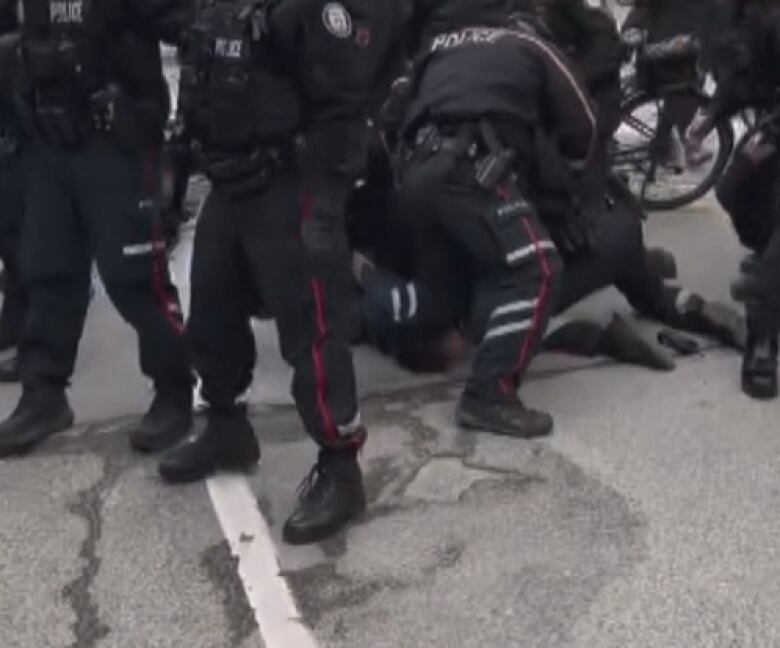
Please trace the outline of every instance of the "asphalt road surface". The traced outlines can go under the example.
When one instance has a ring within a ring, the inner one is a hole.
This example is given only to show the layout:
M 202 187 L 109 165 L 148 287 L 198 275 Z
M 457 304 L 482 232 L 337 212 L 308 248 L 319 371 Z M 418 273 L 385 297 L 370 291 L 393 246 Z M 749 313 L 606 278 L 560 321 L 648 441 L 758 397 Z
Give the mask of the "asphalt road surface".
M 259 326 L 260 361 L 251 402 L 265 460 L 248 480 L 219 477 L 205 485 L 166 489 L 157 478 L 154 460 L 131 455 L 121 427 L 149 403 L 149 387 L 137 371 L 133 335 L 100 294 L 93 303 L 71 394 L 79 425 L 72 433 L 52 440 L 28 459 L 0 462 L 0 643 L 4 648 L 89 647 L 293 648 L 315 646 L 368 648 L 482 646 L 609 648 L 780 647 L 780 521 L 780 435 L 777 428 L 778 405 L 752 403 L 738 391 L 739 357 L 718 348 L 682 361 L 671 375 L 548 354 L 537 359 L 523 396 L 530 403 L 555 413 L 556 432 L 549 442 L 530 443 L 457 432 L 451 419 L 458 377 L 411 377 L 365 348 L 356 352 L 371 437 L 362 457 L 371 503 L 366 519 L 325 544 L 297 550 L 282 546 L 278 533 L 315 451 L 302 433 L 287 396 L 289 373 L 279 360 L 270 328 Z M 723 299 L 741 253 L 719 210 L 705 200 L 689 210 L 652 216 L 647 230 L 652 241 L 670 246 L 680 257 L 683 283 Z M 579 308 L 580 312 L 605 320 L 615 311 L 632 317 L 626 305 L 609 291 Z M 173 260 L 177 276 L 186 289 L 189 234 Z M 19 393 L 16 387 L 0 387 L 0 415 L 9 413 Z
M 148 405 L 151 390 L 137 370 L 135 339 L 100 293 L 92 305 L 70 398 L 79 418 L 73 432 L 50 440 L 28 459 L 0 461 L 0 648 L 311 648 L 455 648 L 772 648 L 780 645 L 780 478 L 779 405 L 753 403 L 739 393 L 739 356 L 718 347 L 679 362 L 672 374 L 547 354 L 535 361 L 523 398 L 555 415 L 556 431 L 549 441 L 530 443 L 456 431 L 451 417 L 459 376 L 413 377 L 366 349 L 355 350 L 365 413 L 372 434 L 362 457 L 370 500 L 369 513 L 348 531 L 321 545 L 292 549 L 280 543 L 280 528 L 316 451 L 302 433 L 288 396 L 289 373 L 276 352 L 274 334 L 265 324 L 257 328 L 260 359 L 250 402 L 265 458 L 248 479 L 222 476 L 187 488 L 166 488 L 157 477 L 154 459 L 132 456 L 122 427 Z M 724 300 L 742 254 L 721 212 L 707 199 L 684 211 L 652 216 L 647 228 L 650 241 L 668 246 L 679 255 L 682 283 Z M 578 307 L 578 313 L 606 321 L 615 311 L 633 318 L 626 304 L 610 290 Z M 186 301 L 191 231 L 177 250 L 172 264 Z M 0 416 L 10 413 L 18 396 L 18 387 L 1 386 Z M 651 335 L 656 326 L 640 323 Z

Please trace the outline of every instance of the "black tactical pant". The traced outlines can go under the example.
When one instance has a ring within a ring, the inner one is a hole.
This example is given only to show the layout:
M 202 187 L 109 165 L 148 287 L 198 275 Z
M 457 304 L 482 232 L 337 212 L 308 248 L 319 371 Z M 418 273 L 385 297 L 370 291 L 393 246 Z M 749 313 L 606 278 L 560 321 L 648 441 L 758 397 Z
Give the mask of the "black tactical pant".
M 415 154 L 404 168 L 399 200 L 402 215 L 413 226 L 417 237 L 418 280 L 435 302 L 430 307 L 449 323 L 457 320 L 462 296 L 467 295 L 474 336 L 480 344 L 465 392 L 479 398 L 502 399 L 512 394 L 519 385 L 546 329 L 560 278 L 560 260 L 546 229 L 512 183 L 504 182 L 490 190 L 478 186 L 474 174 L 474 161 L 462 155 L 441 151 L 431 154 Z
M 760 131 L 745 139 L 740 143 L 716 189 L 716 195 L 721 205 L 730 217 L 741 244 L 770 263 L 778 264 L 777 254 L 767 254 L 767 248 L 772 240 L 776 240 L 780 214 L 780 151 L 777 147 L 776 138 L 773 134 Z M 747 308 L 748 323 L 751 330 L 775 337 L 780 330 L 780 314 L 774 306 L 768 304 L 748 303 Z
M 19 252 L 21 229 L 24 211 L 23 169 L 18 157 L 0 161 L 0 258 L 4 265 L 6 279 L 4 300 L 0 317 L 0 346 L 15 343 L 20 336 L 27 308 L 27 294 L 21 280 Z
M 26 205 L 22 239 L 22 270 L 29 289 L 30 308 L 20 349 L 20 370 L 25 385 L 42 381 L 66 384 L 72 375 L 89 300 L 91 265 L 94 258 L 108 295 L 122 317 L 135 329 L 138 336 L 141 371 L 153 380 L 158 393 L 189 399 L 191 375 L 177 291 L 170 281 L 159 215 L 159 171 L 157 150 L 139 154 L 118 148 L 110 138 L 93 134 L 79 150 L 66 152 L 36 141 L 25 153 Z
M 556 313 L 562 313 L 576 303 L 601 289 L 614 285 L 624 296 L 635 310 L 645 316 L 674 326 L 681 324 L 676 302 L 681 289 L 666 284 L 663 278 L 651 271 L 646 261 L 646 250 L 641 222 L 642 209 L 630 192 L 618 180 L 610 179 L 605 198 L 588 211 L 593 240 L 591 249 L 571 258 L 565 259 L 565 269 L 556 309 Z
M 250 320 L 260 301 L 276 321 L 282 355 L 294 370 L 292 393 L 307 431 L 321 445 L 336 447 L 359 445 L 365 437 L 360 422 L 353 365 L 348 343 L 335 329 L 335 311 L 323 277 L 313 272 L 303 248 L 301 231 L 311 214 L 311 200 L 302 190 L 299 174 L 291 167 L 275 170 L 269 186 L 262 192 L 249 197 L 231 199 L 217 187 L 212 189 L 198 220 L 191 274 L 192 300 L 187 330 L 196 369 L 203 381 L 203 396 L 213 409 L 230 408 L 251 383 L 256 356 Z

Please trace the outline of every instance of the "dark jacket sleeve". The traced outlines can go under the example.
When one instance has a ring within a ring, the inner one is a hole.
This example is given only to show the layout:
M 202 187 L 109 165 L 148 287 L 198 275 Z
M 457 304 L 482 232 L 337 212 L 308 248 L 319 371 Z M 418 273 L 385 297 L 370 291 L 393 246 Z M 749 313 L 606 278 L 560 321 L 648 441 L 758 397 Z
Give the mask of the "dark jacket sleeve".
M 580 0 L 560 0 L 560 10 L 556 12 L 557 20 L 567 23 L 559 28 L 572 36 L 571 40 L 579 67 L 588 86 L 614 80 L 620 69 L 622 52 L 616 25 L 611 17 L 601 10 L 589 8 Z M 556 31 L 554 23 L 551 27 Z
M 574 169 L 584 168 L 593 155 L 597 137 L 597 121 L 586 91 L 577 79 L 564 55 L 550 44 L 538 39 L 531 39 L 544 70 L 543 105 L 550 117 L 549 122 L 553 136 L 562 154 Z
M 721 67 L 716 91 L 708 114 L 712 122 L 732 116 L 738 111 L 748 107 L 767 108 L 775 105 L 780 84 L 780 75 L 776 71 L 777 62 L 780 58 L 780 11 L 768 15 L 741 34 L 731 38 L 737 43 L 731 47 L 732 55 L 730 65 Z

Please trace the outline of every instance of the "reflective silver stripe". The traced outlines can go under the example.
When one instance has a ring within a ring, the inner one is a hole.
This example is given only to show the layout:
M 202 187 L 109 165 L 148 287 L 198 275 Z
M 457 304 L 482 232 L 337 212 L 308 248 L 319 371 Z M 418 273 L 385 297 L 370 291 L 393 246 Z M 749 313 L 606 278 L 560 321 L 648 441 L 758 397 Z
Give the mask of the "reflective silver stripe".
M 416 287 L 414 283 L 412 282 L 407 284 L 407 291 L 409 299 L 409 309 L 408 316 L 409 320 L 413 319 L 417 313 L 418 307 L 418 300 Z
M 511 313 L 535 309 L 538 305 L 539 301 L 537 298 L 533 300 L 525 301 L 519 301 L 507 304 L 497 308 L 492 312 L 491 319 L 496 318 Z
M 488 331 L 484 339 L 487 340 L 527 330 L 531 328 L 532 322 L 531 320 L 526 320 L 524 321 L 505 325 L 494 328 Z
M 555 246 L 553 242 L 548 240 L 545 240 L 538 243 L 533 243 L 507 254 L 506 261 L 510 264 L 525 258 L 536 252 L 537 248 L 542 249 L 554 250 Z
M 356 415 L 352 421 L 344 425 L 336 425 L 337 429 L 340 435 L 346 437 L 350 436 L 356 433 L 362 426 L 362 418 L 359 410 Z
M 401 304 L 400 293 L 398 288 L 393 288 L 391 292 L 392 301 L 393 309 L 393 316 L 395 322 L 401 322 Z
M 123 256 L 138 256 L 150 254 L 156 251 L 161 251 L 165 250 L 165 243 L 161 241 L 150 241 L 150 242 L 124 246 L 123 251 Z

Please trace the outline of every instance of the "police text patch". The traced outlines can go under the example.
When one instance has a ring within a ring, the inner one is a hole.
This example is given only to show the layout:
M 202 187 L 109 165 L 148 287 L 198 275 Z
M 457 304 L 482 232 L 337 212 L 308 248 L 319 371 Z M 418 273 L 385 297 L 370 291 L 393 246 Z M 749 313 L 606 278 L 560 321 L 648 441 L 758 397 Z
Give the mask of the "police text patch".
M 50 21 L 52 25 L 61 24 L 79 24 L 83 23 L 83 0 L 53 0 L 50 4 Z

